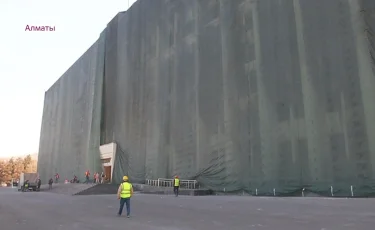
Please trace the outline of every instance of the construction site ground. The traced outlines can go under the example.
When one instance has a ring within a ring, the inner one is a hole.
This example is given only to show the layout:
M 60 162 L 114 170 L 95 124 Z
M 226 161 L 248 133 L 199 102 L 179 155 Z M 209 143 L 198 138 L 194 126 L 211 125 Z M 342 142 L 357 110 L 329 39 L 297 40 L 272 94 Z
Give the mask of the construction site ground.
M 171 195 L 163 196 L 157 195 L 135 194 L 131 201 L 132 209 L 132 216 L 129 220 L 123 216 L 118 218 L 117 214 L 119 203 L 115 195 L 101 195 L 73 196 L 59 192 L 50 192 L 46 191 L 22 193 L 10 188 L 0 188 L 0 221 L 2 230 L 91 230 L 114 229 L 151 230 L 247 230 L 255 229 L 268 230 L 280 229 L 297 230 L 303 229 L 308 230 L 370 230 L 374 228 L 375 220 L 375 199 L 343 199 L 321 198 L 284 198 L 262 197 L 232 196 L 204 196 L 200 197 L 188 196 L 181 196 L 177 198 Z

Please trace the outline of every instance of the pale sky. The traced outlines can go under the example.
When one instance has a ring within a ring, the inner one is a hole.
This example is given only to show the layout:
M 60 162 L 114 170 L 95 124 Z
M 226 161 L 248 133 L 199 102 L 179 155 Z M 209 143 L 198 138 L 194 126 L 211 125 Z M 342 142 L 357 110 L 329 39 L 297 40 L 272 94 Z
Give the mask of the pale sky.
M 0 157 L 15 156 L 38 152 L 44 97 L 44 93 L 98 38 L 100 34 L 109 22 L 118 12 L 128 10 L 128 0 L 62 0 L 58 1 L 44 0 L 0 0 L 0 107 L 0 120 L 1 124 L 0 139 Z M 56 30 L 52 32 L 30 31 L 25 31 L 26 25 L 35 26 L 55 26 Z M 129 0 L 130 5 L 136 0 Z

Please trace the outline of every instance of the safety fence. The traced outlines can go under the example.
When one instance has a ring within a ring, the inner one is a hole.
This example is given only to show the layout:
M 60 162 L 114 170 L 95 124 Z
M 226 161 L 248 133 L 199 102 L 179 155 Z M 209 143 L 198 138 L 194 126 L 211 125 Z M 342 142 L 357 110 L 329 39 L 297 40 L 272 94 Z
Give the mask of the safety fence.
M 252 190 L 245 190 L 227 191 L 225 187 L 221 190 L 216 190 L 215 193 L 217 195 L 227 195 L 225 194 L 231 195 L 235 194 L 240 195 L 240 194 L 244 195 L 261 196 L 300 196 L 305 197 L 306 195 L 309 196 L 313 194 L 326 197 L 363 197 L 364 195 L 359 193 L 355 194 L 355 187 L 352 185 L 346 189 L 338 186 L 340 188 L 335 188 L 331 185 L 329 188 L 323 189 L 317 190 L 319 189 L 313 189 L 310 187 L 306 188 L 304 187 L 293 190 L 286 191 L 281 189 L 279 191 L 275 188 L 267 190 L 261 189 L 256 188 Z M 375 192 L 374 192 L 367 196 L 370 197 L 375 197 Z M 358 190 L 362 190 L 359 187 Z
M 257 196 L 300 196 L 304 197 L 310 193 L 316 194 L 327 197 L 362 197 L 364 194 L 356 194 L 355 187 L 352 185 L 345 190 L 341 187 L 336 189 L 332 186 L 331 186 L 325 190 L 316 191 L 310 188 L 306 188 L 302 187 L 301 189 L 297 189 L 291 193 L 285 193 L 285 191 L 279 190 L 275 188 L 266 191 L 263 189 L 254 188 L 256 189 L 249 191 L 242 190 L 242 192 L 236 191 L 237 194 Z M 146 184 L 150 186 L 161 187 L 173 187 L 174 179 L 160 178 L 156 180 L 148 179 L 146 180 Z M 200 189 L 200 186 L 197 180 L 180 180 L 180 188 L 187 189 Z M 226 190 L 224 187 L 222 191 L 219 190 L 215 191 L 216 195 L 234 194 L 231 192 Z M 374 194 L 370 197 L 375 197 L 375 192 Z
M 157 180 L 153 180 L 149 179 L 146 180 L 146 184 L 151 186 L 164 187 L 172 187 L 174 186 L 173 181 L 174 183 L 174 179 L 158 178 Z M 198 181 L 196 180 L 180 180 L 180 188 L 189 189 L 198 189 L 199 187 Z

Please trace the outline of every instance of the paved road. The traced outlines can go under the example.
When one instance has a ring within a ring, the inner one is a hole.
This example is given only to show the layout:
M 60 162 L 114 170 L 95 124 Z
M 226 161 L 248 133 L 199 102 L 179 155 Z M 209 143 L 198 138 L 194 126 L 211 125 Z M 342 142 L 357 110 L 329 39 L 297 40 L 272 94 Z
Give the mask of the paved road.
M 183 197 L 175 198 L 171 196 L 144 195 L 138 194 L 132 199 L 132 207 L 133 211 L 131 219 L 116 216 L 118 202 L 113 195 L 77 196 L 69 196 L 44 192 L 34 193 L 22 193 L 0 188 L 0 221 L 2 230 L 87 230 L 120 229 L 143 230 L 232 230 L 250 230 L 254 229 L 267 230 L 275 229 L 286 230 L 373 230 L 375 223 L 375 199 L 334 199 L 312 198 L 266 198 L 244 197 L 225 197 L 221 196 L 203 197 Z

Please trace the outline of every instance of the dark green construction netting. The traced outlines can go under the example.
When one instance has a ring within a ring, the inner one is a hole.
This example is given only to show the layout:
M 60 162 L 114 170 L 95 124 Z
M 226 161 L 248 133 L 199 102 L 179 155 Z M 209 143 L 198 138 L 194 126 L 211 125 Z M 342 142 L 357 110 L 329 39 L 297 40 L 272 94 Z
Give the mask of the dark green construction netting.
M 230 192 L 243 191 L 254 194 L 256 189 L 259 195 L 273 195 L 273 189 L 280 195 L 301 195 L 302 189 L 323 195 L 331 196 L 331 185 L 336 196 L 350 196 L 352 185 L 356 196 L 372 196 L 375 190 L 375 17 L 374 0 L 144 0 L 138 0 L 128 11 L 119 13 L 108 25 L 94 45 L 46 92 L 40 143 L 38 168 L 44 182 L 57 171 L 64 178 L 72 178 L 73 173 L 83 178 L 85 170 L 101 171 L 99 145 L 114 142 L 118 143 L 113 179 L 117 184 L 126 173 L 134 183 L 142 183 L 146 179 L 169 178 L 176 174 L 185 179 L 196 179 L 204 186 L 213 190 Z

